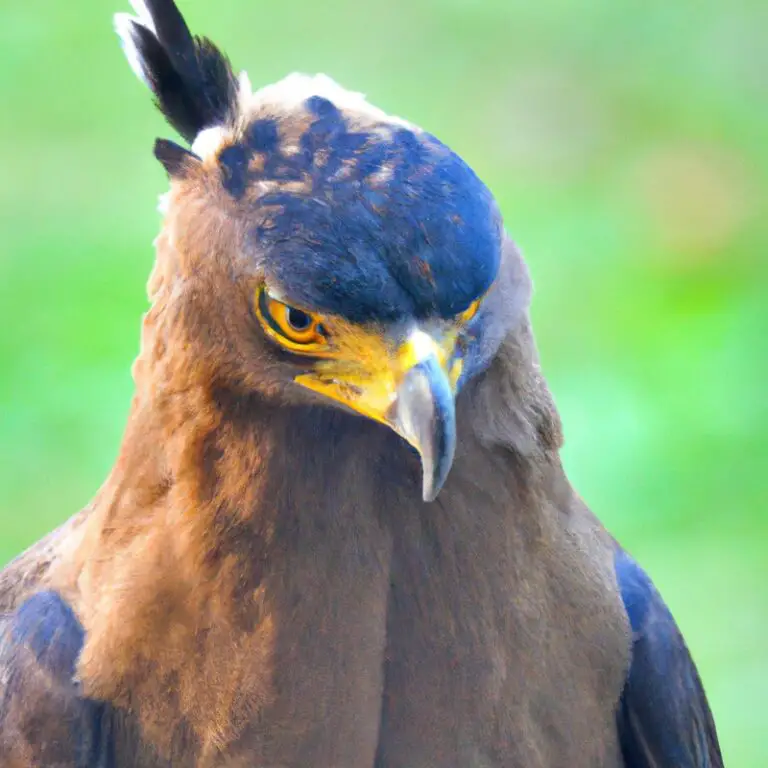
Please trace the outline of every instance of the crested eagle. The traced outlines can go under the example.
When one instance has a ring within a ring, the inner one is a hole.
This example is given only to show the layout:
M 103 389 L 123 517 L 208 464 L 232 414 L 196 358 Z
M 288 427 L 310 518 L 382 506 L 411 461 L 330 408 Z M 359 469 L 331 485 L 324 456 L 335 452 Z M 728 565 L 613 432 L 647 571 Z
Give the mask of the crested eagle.
M 722 764 L 715 728 L 697 671 L 670 613 L 644 571 L 609 535 L 569 484 L 560 462 L 561 425 L 539 366 L 529 319 L 530 278 L 491 194 L 467 164 L 434 136 L 384 112 L 325 77 L 295 75 L 256 91 L 209 40 L 192 35 L 172 0 L 135 0 L 136 15 L 115 17 L 127 59 L 187 146 L 159 139 L 154 149 L 170 180 L 134 377 L 135 394 L 117 462 L 91 504 L 6 567 L 0 579 L 0 765 L 15 768 L 217 766 L 283 768 L 716 768 Z

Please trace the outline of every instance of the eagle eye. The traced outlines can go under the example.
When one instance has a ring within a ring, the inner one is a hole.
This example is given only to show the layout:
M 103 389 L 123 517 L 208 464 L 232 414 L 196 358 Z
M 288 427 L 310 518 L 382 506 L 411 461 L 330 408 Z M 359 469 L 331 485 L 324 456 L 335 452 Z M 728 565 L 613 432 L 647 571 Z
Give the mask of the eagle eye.
M 255 304 L 256 314 L 265 332 L 270 338 L 291 351 L 306 354 L 315 354 L 327 348 L 327 337 L 320 318 L 314 314 L 285 303 L 271 295 L 264 284 L 257 289 Z

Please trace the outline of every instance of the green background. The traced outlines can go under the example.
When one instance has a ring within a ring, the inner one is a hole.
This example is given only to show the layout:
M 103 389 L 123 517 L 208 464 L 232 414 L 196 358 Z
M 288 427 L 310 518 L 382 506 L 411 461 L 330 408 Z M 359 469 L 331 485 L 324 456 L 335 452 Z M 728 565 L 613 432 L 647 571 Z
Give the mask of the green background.
M 768 245 L 768 4 L 761 2 L 582 1 L 414 0 L 267 3 L 245 0 L 186 0 L 182 6 L 192 27 L 219 42 L 256 85 L 270 83 L 292 70 L 321 71 L 435 133 L 465 157 L 498 196 L 510 231 L 526 253 L 536 285 L 533 313 L 544 366 L 561 410 L 566 432 L 565 463 L 576 486 L 607 525 L 649 570 L 677 616 L 701 671 L 717 721 L 728 766 L 763 768 L 768 764 Z M 132 391 L 131 372 L 159 218 L 154 202 L 167 183 L 150 150 L 155 136 L 171 136 L 122 58 L 110 21 L 111 12 L 129 10 L 110 0 L 0 0 L 0 563 L 9 558 L 90 500 L 115 458 Z

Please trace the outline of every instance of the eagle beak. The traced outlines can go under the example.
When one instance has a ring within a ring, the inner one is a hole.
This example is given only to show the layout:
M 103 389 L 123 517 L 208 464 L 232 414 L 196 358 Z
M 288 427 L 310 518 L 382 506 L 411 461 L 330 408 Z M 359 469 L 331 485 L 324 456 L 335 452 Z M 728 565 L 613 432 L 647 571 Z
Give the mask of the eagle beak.
M 456 424 L 453 376 L 446 369 L 446 356 L 444 350 L 428 335 L 421 331 L 415 331 L 399 350 L 400 368 L 403 373 L 396 391 L 396 396 L 389 418 L 392 428 L 417 450 L 421 457 L 423 480 L 423 501 L 433 501 L 443 486 L 453 463 L 456 444 Z
M 436 357 L 429 356 L 409 369 L 398 386 L 393 423 L 394 429 L 417 450 L 421 457 L 423 480 L 423 501 L 433 501 L 444 484 L 453 462 L 456 444 L 456 426 L 454 396 L 448 376 Z
M 421 329 L 415 329 L 394 348 L 381 344 L 381 337 L 374 334 L 361 334 L 347 338 L 356 344 L 358 362 L 350 366 L 347 360 L 330 358 L 317 363 L 314 370 L 294 377 L 297 383 L 342 405 L 360 415 L 388 426 L 417 450 L 421 458 L 423 477 L 423 497 L 425 501 L 433 501 L 443 485 L 452 466 L 456 444 L 456 424 L 454 395 L 462 367 L 462 361 L 454 355 L 456 335 L 449 332 L 436 339 Z

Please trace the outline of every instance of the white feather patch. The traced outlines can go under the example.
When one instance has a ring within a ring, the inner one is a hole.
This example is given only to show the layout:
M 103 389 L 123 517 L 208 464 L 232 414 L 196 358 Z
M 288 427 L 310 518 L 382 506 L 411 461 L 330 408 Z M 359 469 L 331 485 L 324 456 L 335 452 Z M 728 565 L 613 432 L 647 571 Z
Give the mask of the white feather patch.
M 155 24 L 151 14 L 148 9 L 144 0 L 130 0 L 130 5 L 134 10 L 138 17 L 138 21 L 157 36 Z
M 244 70 L 240 72 L 238 79 L 238 99 L 241 105 L 246 104 L 252 95 L 253 92 L 250 79 L 246 71 Z
M 135 25 L 139 25 L 144 26 L 139 20 L 125 13 L 119 13 L 114 15 L 114 28 L 120 39 L 123 51 L 131 68 L 139 79 L 151 88 L 134 36 L 134 31 Z
M 294 73 L 273 84 L 264 87 L 252 93 L 249 97 L 241 92 L 241 102 L 248 111 L 257 110 L 263 107 L 271 107 L 291 111 L 301 106 L 309 97 L 316 96 L 326 98 L 341 110 L 361 115 L 377 121 L 418 131 L 417 127 L 398 117 L 390 115 L 368 102 L 364 94 L 347 90 L 324 74 L 310 75 Z
M 207 128 L 198 133 L 191 147 L 191 151 L 199 157 L 204 158 L 215 154 L 222 145 L 229 134 L 222 125 Z

